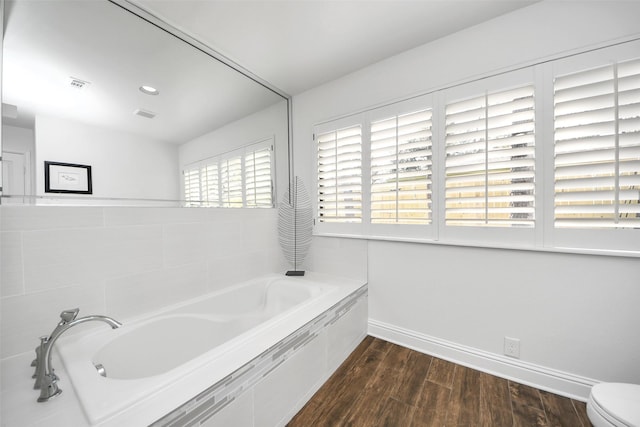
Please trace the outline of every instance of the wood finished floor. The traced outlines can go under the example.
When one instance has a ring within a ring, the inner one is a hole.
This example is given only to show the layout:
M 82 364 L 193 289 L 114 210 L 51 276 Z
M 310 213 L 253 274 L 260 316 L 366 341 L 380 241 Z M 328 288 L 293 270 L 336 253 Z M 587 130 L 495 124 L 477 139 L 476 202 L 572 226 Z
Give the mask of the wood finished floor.
M 332 376 L 290 422 L 287 427 L 389 426 L 396 427 L 489 426 L 493 427 L 512 426 L 547 426 L 590 427 L 584 403 L 500 378 L 427 355 L 369 336 L 356 349 Z

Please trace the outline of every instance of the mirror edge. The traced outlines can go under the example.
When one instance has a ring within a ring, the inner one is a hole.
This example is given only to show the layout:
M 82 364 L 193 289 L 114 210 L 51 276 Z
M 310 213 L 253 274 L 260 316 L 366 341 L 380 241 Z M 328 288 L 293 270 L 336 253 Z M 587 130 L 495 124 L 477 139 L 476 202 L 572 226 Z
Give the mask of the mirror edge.
M 4 41 L 4 14 L 5 0 L 0 0 L 0 102 L 2 99 L 2 80 Z M 2 157 L 3 135 L 2 128 L 0 125 L 0 205 L 2 204 L 3 184 L 3 161 Z M 3 108 L 0 104 L 0 115 Z M 1 115 L 0 116 L 0 122 L 1 120 Z

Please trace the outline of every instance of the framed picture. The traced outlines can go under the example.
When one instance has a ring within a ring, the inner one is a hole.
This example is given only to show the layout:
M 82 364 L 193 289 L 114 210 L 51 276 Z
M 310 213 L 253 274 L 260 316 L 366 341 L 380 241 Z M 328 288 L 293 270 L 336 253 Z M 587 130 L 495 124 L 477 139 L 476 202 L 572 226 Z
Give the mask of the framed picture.
M 50 193 L 64 193 L 87 194 L 92 194 L 92 187 L 91 166 L 85 165 L 45 161 L 45 192 Z

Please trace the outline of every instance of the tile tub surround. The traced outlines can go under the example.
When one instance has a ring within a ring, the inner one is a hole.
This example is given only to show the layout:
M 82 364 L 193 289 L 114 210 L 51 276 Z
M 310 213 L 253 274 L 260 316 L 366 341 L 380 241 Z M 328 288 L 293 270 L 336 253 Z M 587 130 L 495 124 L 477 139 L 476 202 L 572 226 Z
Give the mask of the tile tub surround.
M 2 359 L 33 351 L 40 335 L 49 334 L 58 321 L 59 313 L 67 308 L 80 307 L 80 315 L 104 314 L 125 322 L 129 318 L 207 293 L 228 285 L 266 274 L 286 271 L 286 266 L 277 242 L 277 211 L 272 209 L 204 209 L 138 207 L 87 207 L 9 206 L 0 206 L 0 321 L 1 325 L 0 348 Z
M 367 287 L 363 286 L 326 311 L 226 377 L 152 424 L 153 427 L 168 427 L 208 425 L 215 425 L 217 414 L 245 393 L 249 392 L 253 394 L 254 406 L 268 407 L 267 402 L 258 400 L 268 398 L 268 395 L 260 396 L 258 390 L 263 380 L 282 365 L 284 370 L 295 365 L 298 359 L 304 359 L 307 352 L 316 358 L 320 355 L 327 356 L 323 334 L 332 333 L 337 336 L 341 332 L 327 331 L 353 309 L 355 320 L 362 322 L 363 310 L 366 322 L 366 309 Z M 348 332 L 342 338 L 343 343 L 333 350 L 340 354 L 349 354 L 366 333 L 366 327 L 358 331 L 358 327 Z M 256 419 L 256 425 L 283 425 L 295 412 L 289 407 L 285 407 L 286 413 L 272 413 L 271 417 L 275 424 L 269 424 L 265 418 Z M 318 384 L 318 378 L 310 383 L 299 385 L 293 397 L 297 397 L 296 408 L 303 402 L 300 397 L 310 397 Z M 311 365 L 322 365 L 322 360 L 309 361 Z
M 215 426 L 228 424 L 231 419 L 234 426 L 268 426 L 283 425 L 298 411 L 366 335 L 367 321 L 367 289 L 366 284 L 306 324 L 237 369 L 231 374 L 199 394 L 191 401 L 171 412 L 157 421 L 158 425 L 178 426 L 191 425 Z M 32 390 L 30 361 L 32 356 L 27 353 L 2 361 L 2 376 L 9 381 L 3 382 L 2 397 L 2 427 L 22 427 L 30 425 L 69 426 L 81 427 L 88 426 L 67 375 L 60 361 L 54 358 L 54 365 L 59 366 L 60 384 L 65 392 L 53 401 L 45 404 L 36 403 L 37 391 Z M 133 417 L 127 417 L 124 421 L 120 419 L 113 425 L 148 425 Z

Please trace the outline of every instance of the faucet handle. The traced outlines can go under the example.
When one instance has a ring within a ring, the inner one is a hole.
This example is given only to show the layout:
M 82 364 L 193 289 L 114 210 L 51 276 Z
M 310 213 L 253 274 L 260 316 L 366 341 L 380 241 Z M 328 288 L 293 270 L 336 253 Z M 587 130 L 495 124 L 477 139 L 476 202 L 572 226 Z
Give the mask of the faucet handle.
M 44 346 L 49 338 L 48 336 L 41 336 L 40 339 L 40 344 L 35 348 L 36 357 L 31 363 L 30 367 L 37 367 L 38 363 L 38 361 L 41 357 L 42 350 Z M 33 378 L 35 378 L 37 374 L 34 374 Z
M 79 312 L 79 308 L 75 308 L 75 309 L 66 310 L 62 312 L 61 311 L 60 318 L 61 318 L 63 322 L 67 323 L 73 321 L 77 316 Z
M 36 368 L 32 378 L 37 380 L 34 385 L 34 389 L 40 389 L 42 380 L 41 375 L 43 367 L 44 348 L 50 336 L 40 336 L 40 345 L 35 349 L 36 357 L 31 364 L 31 366 Z

